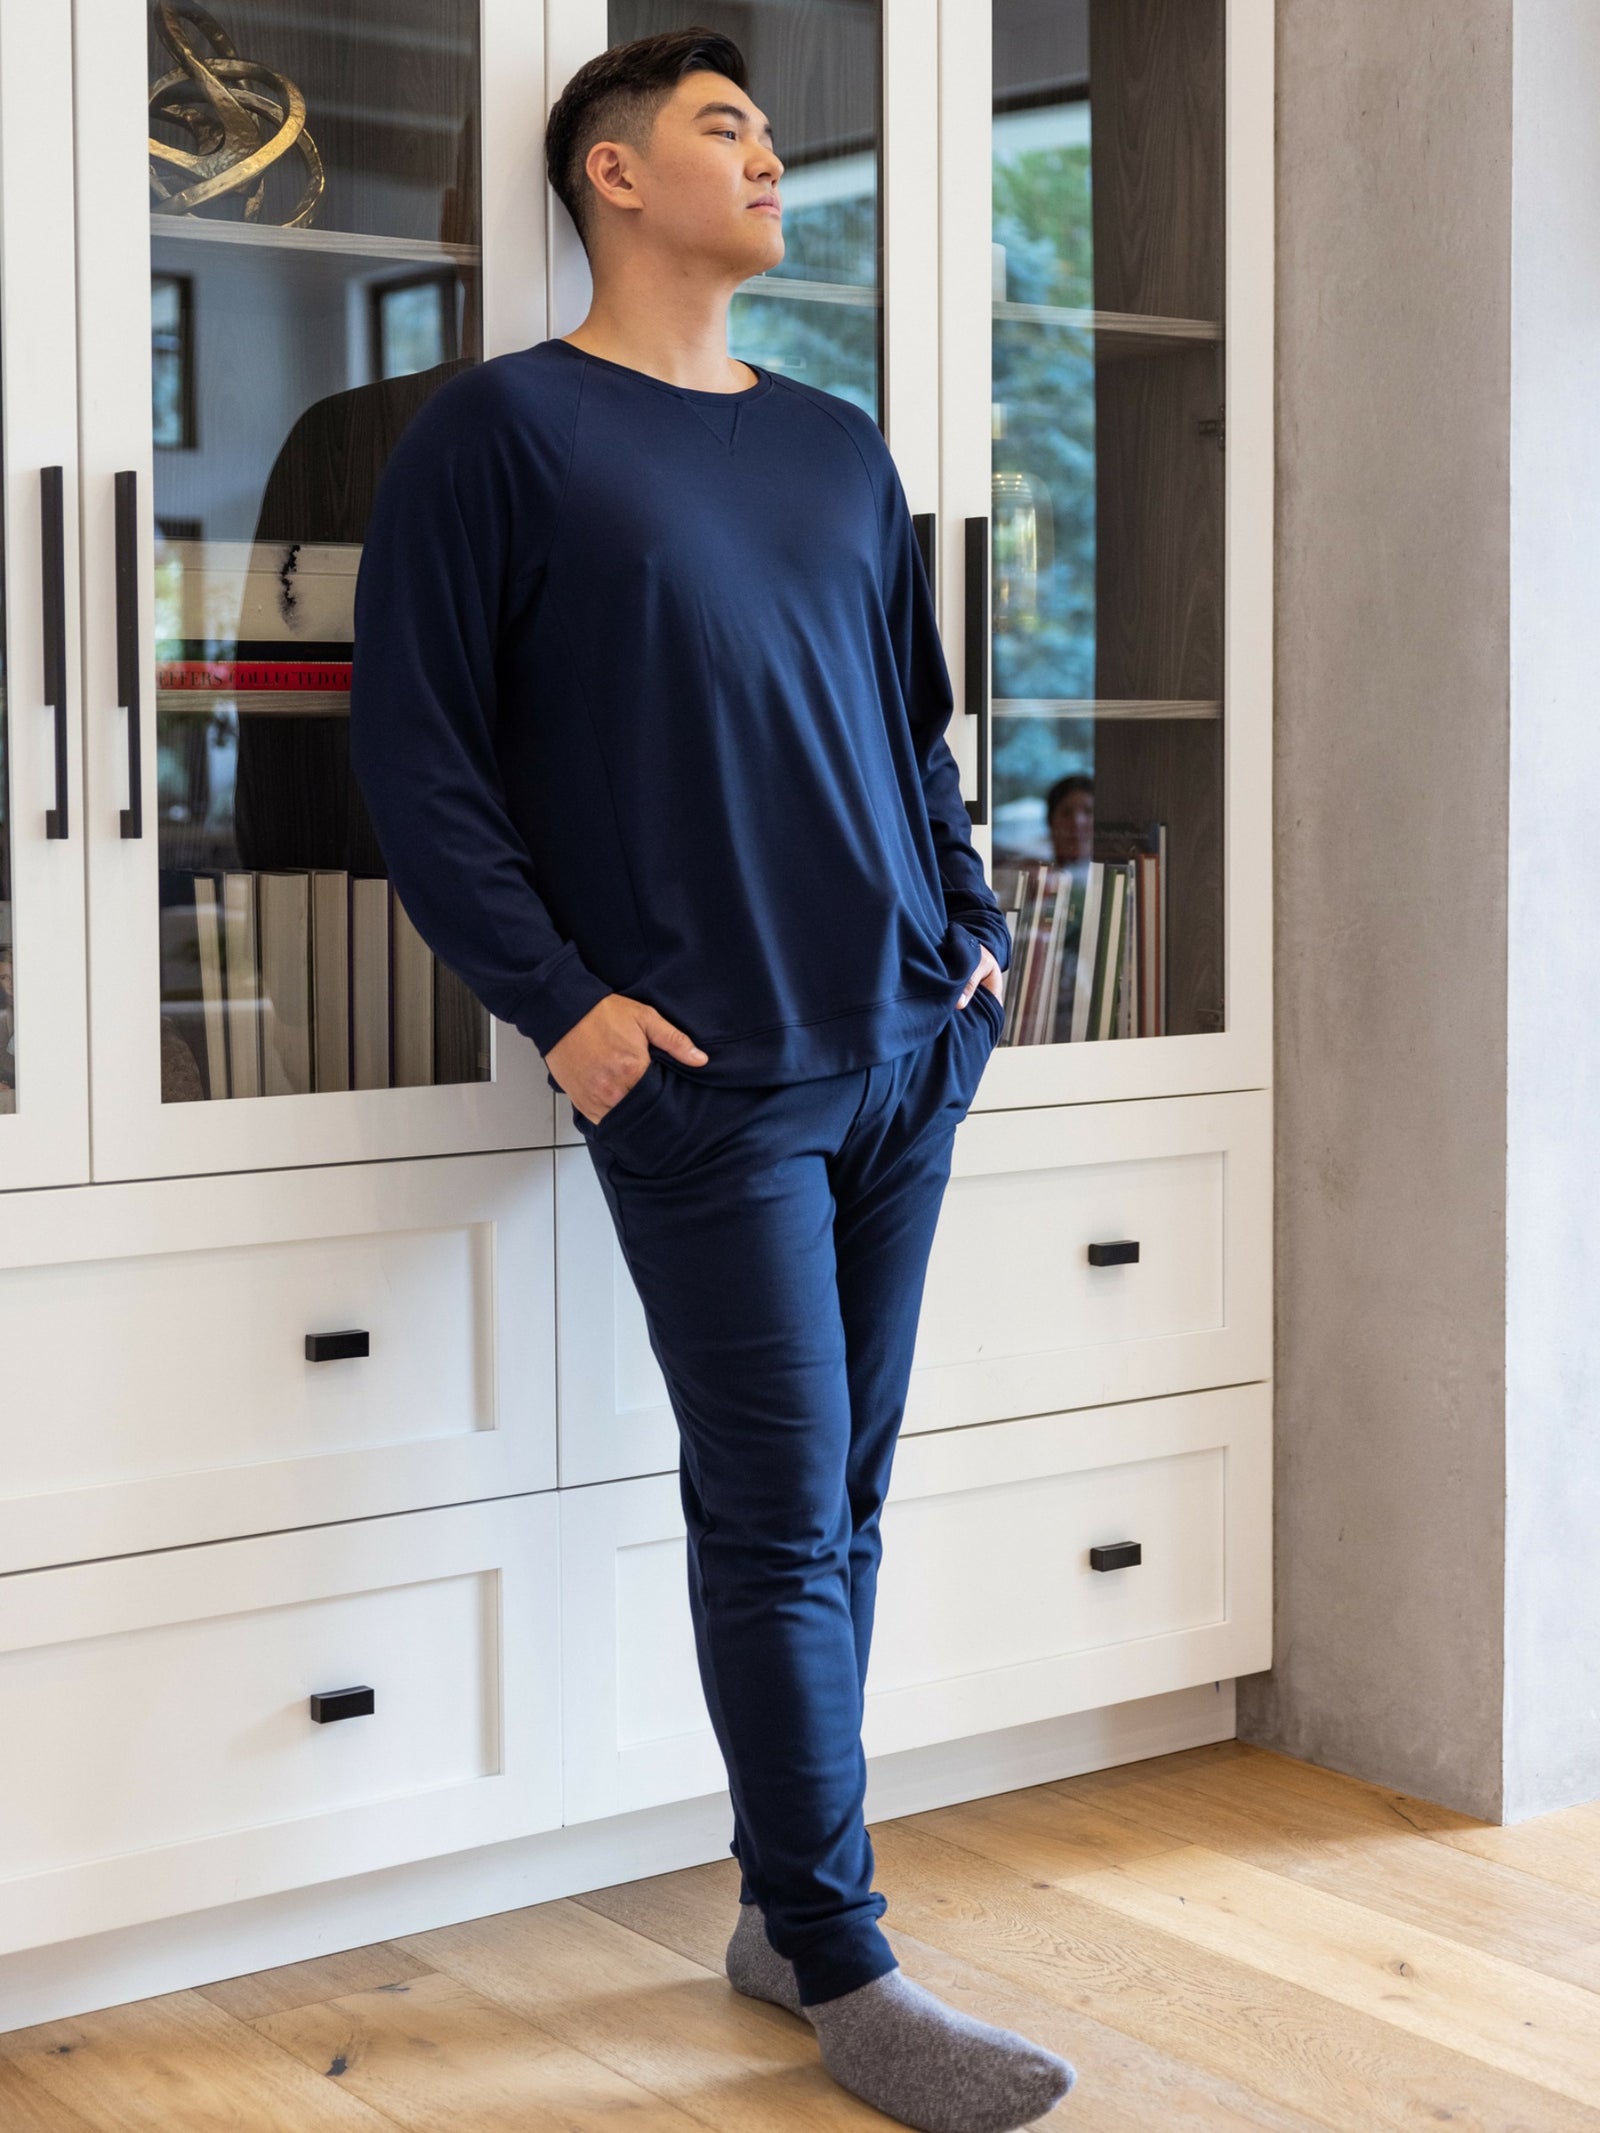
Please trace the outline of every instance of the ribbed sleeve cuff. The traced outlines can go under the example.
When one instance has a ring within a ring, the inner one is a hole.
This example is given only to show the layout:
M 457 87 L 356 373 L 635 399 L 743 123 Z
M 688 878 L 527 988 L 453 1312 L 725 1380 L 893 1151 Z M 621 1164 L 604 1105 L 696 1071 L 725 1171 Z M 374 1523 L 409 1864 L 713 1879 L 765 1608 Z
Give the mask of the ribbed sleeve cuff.
M 950 918 L 975 939 L 991 950 L 1001 971 L 1009 969 L 1011 950 L 1010 930 L 1003 913 L 998 907 L 985 907 L 980 910 L 949 911 Z
M 531 1039 L 542 1055 L 547 1055 L 568 1031 L 615 988 L 596 976 L 583 962 L 574 944 L 569 943 L 560 955 L 544 966 L 535 985 L 528 990 L 511 1020 L 516 1028 Z

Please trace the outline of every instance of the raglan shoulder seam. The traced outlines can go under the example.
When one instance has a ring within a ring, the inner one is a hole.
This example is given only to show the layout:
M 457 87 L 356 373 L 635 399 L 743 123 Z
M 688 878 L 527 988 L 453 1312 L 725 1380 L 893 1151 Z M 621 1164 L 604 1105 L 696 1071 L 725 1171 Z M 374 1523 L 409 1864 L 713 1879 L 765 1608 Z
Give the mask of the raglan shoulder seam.
M 835 423 L 848 439 L 860 460 L 873 499 L 880 555 L 883 547 L 884 525 L 880 487 L 864 450 L 849 421 L 829 401 L 837 401 L 840 407 L 848 406 L 865 421 L 872 420 L 851 402 L 844 402 L 841 396 L 827 394 L 819 389 L 808 389 L 774 371 L 773 376 L 778 384 L 792 391 Z
M 589 376 L 589 365 L 581 365 L 572 402 L 571 425 L 567 445 L 567 456 L 560 487 L 551 515 L 550 536 L 540 563 L 547 564 L 555 546 L 570 487 L 576 456 L 576 446 L 585 387 Z
M 547 563 L 554 548 L 561 516 L 568 496 L 575 459 L 579 417 L 586 371 L 580 371 L 572 401 L 563 469 L 550 511 L 548 538 L 528 557 L 512 582 L 507 598 L 507 611 L 512 614 L 519 609 L 529 584 Z M 491 442 L 496 427 L 508 420 L 518 420 L 523 414 L 523 399 L 514 384 L 514 374 L 505 366 L 526 351 L 508 351 L 505 358 L 491 358 L 458 375 L 462 378 L 473 377 L 489 383 L 484 406 L 475 411 L 477 419 L 474 425 L 482 442 Z M 517 483 L 512 484 L 513 523 L 518 511 Z

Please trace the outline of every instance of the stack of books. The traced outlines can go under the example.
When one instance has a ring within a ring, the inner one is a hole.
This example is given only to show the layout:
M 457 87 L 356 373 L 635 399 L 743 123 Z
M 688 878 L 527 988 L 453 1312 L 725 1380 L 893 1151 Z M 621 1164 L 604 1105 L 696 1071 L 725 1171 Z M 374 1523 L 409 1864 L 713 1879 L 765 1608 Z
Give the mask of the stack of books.
M 1096 823 L 1093 859 L 1057 865 L 1043 860 L 996 863 L 993 881 L 1012 935 L 1012 955 L 1005 981 L 1006 1012 L 1000 1043 L 1033 1044 L 1165 1034 L 1167 1026 L 1166 826 L 1156 821 L 1146 825 Z
M 387 879 L 319 869 L 210 870 L 193 873 L 193 907 L 206 1071 L 212 1098 L 374 1089 L 485 1079 L 488 1075 L 488 1016 L 464 982 L 438 960 L 414 928 Z

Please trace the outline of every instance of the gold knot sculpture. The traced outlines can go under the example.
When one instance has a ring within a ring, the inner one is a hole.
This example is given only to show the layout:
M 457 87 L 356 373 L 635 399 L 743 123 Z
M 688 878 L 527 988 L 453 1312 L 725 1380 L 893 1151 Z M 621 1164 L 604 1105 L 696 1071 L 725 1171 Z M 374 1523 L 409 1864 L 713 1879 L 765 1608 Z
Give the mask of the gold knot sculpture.
M 198 207 L 227 195 L 244 195 L 242 220 L 259 221 L 267 170 L 293 148 L 304 162 L 308 178 L 298 205 L 282 227 L 309 224 L 325 183 L 323 162 L 305 126 L 306 102 L 299 88 L 261 62 L 240 58 L 222 27 L 200 6 L 157 0 L 157 29 L 180 66 L 155 82 L 149 94 L 149 112 L 187 130 L 195 145 L 192 152 L 149 138 L 153 213 L 192 217 Z M 208 40 L 211 50 L 200 51 L 195 31 Z

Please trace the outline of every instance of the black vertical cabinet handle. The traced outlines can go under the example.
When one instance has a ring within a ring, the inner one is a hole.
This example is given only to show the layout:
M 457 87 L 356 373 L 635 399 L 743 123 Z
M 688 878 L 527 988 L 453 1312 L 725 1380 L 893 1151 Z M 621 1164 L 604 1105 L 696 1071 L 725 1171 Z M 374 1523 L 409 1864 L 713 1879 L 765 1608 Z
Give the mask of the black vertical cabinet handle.
M 46 810 L 46 838 L 65 839 L 69 834 L 68 797 L 68 740 L 66 690 L 65 545 L 62 465 L 40 468 L 40 507 L 43 673 L 45 702 L 54 714 L 55 805 Z
M 1124 1240 L 1090 1243 L 1087 1248 L 1089 1264 L 1096 1266 L 1105 1266 L 1139 1262 L 1140 1248 L 1138 1240 Z
M 912 526 L 933 597 L 936 613 L 938 604 L 937 543 L 937 515 L 933 512 L 921 512 L 912 515 Z
M 1142 1545 L 1135 1541 L 1127 1541 L 1122 1543 L 1094 1546 L 1089 1550 L 1091 1567 L 1096 1571 L 1106 1571 L 1139 1565 L 1142 1560 Z
M 140 704 L 137 555 L 137 471 L 123 470 L 115 473 L 115 606 L 118 703 L 127 713 L 127 743 L 130 804 L 120 812 L 122 838 L 142 838 L 141 708 Z
M 967 810 L 973 825 L 987 824 L 989 817 L 990 660 L 989 643 L 990 599 L 989 571 L 990 555 L 989 522 L 986 516 L 967 517 L 964 522 L 965 654 L 965 714 L 977 717 L 978 794 Z

